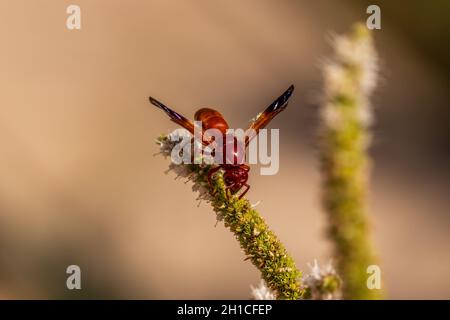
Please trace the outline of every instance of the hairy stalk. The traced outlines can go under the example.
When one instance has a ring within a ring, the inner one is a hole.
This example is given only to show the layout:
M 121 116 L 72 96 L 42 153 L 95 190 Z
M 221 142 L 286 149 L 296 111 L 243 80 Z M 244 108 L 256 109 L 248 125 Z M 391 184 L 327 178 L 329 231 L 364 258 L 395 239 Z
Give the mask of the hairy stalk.
M 212 188 L 207 181 L 207 175 L 211 166 L 203 164 L 184 164 L 176 165 L 171 163 L 170 167 L 179 175 L 188 178 L 194 182 L 193 190 L 199 192 L 199 199 L 210 202 L 219 220 L 223 220 L 226 227 L 234 234 L 246 256 L 246 260 L 250 260 L 261 272 L 262 278 L 278 299 L 300 299 L 305 290 L 301 283 L 301 273 L 297 268 L 293 259 L 287 252 L 283 245 L 269 228 L 265 221 L 251 205 L 248 200 L 235 197 L 227 197 L 222 173 L 216 174 Z M 173 141 L 178 139 L 171 139 L 167 136 L 161 136 L 156 140 L 160 145 L 161 153 L 168 157 L 174 145 Z M 174 135 L 180 135 L 179 131 Z
M 322 109 L 321 151 L 323 182 L 323 202 L 328 216 L 329 226 L 328 231 L 334 245 L 334 253 L 339 273 L 343 280 L 343 297 L 349 299 L 375 299 L 381 297 L 380 290 L 369 290 L 367 286 L 367 266 L 377 263 L 370 241 L 366 197 L 368 192 L 370 161 L 368 153 L 371 135 L 369 130 L 372 113 L 369 103 L 369 98 L 376 85 L 378 61 L 371 34 L 363 24 L 356 24 L 349 36 L 336 36 L 333 43 L 334 56 L 324 64 L 325 100 Z

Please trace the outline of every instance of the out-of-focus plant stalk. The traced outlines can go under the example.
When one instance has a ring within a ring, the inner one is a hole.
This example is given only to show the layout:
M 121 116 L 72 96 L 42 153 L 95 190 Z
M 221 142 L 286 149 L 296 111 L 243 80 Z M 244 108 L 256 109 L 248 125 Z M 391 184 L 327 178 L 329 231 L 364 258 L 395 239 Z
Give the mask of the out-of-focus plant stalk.
M 362 24 L 356 24 L 349 35 L 334 37 L 333 42 L 334 55 L 323 66 L 325 97 L 321 112 L 322 127 L 320 133 L 323 182 L 323 203 L 329 220 L 328 233 L 334 245 L 334 253 L 339 273 L 343 282 L 343 299 L 374 299 L 382 297 L 380 290 L 374 289 L 370 290 L 367 286 L 367 267 L 376 263 L 375 255 L 370 241 L 368 217 L 367 198 L 369 183 L 370 159 L 368 155 L 368 148 L 370 144 L 371 134 L 369 129 L 372 117 L 372 111 L 369 104 L 369 99 L 376 85 L 378 61 L 370 31 Z

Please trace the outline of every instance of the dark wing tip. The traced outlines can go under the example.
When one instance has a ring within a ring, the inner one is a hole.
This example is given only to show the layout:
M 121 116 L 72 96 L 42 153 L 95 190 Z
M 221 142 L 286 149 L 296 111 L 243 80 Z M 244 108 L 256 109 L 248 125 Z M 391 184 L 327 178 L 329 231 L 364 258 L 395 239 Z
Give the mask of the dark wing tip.
M 283 96 L 285 99 L 286 102 L 289 99 L 293 92 L 295 87 L 293 86 L 295 85 L 291 85 L 285 92 L 283 95 Z
M 291 96 L 294 90 L 294 85 L 291 85 L 287 90 L 270 105 L 268 109 L 269 112 L 272 112 L 280 109 L 284 109 L 286 107 L 287 103 L 287 102 Z
M 182 120 L 187 120 L 182 116 L 154 98 L 150 96 L 149 99 L 150 103 L 161 109 L 167 113 L 170 117 L 171 119 L 175 121 Z
M 150 103 L 162 109 L 164 109 L 163 106 L 163 104 L 154 98 L 150 96 L 149 99 Z

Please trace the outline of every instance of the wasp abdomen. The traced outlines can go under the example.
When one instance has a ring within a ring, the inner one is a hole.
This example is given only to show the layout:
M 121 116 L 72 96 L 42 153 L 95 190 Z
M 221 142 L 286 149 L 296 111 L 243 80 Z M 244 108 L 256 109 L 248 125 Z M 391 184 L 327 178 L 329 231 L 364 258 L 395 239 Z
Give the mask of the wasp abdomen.
M 203 129 L 205 130 L 213 128 L 219 130 L 224 135 L 229 127 L 227 123 L 221 114 L 221 113 L 213 109 L 207 108 L 201 108 L 195 113 L 194 118 L 197 121 L 202 121 Z

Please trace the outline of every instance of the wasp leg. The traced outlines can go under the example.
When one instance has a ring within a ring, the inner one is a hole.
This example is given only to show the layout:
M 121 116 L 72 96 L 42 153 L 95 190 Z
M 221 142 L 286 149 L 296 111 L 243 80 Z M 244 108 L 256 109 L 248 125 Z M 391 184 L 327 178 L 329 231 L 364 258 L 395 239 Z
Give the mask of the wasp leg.
M 250 185 L 249 185 L 245 183 L 244 185 L 243 183 L 244 188 L 245 186 L 246 188 L 241 194 L 239 197 L 240 200 L 249 190 L 250 189 Z

